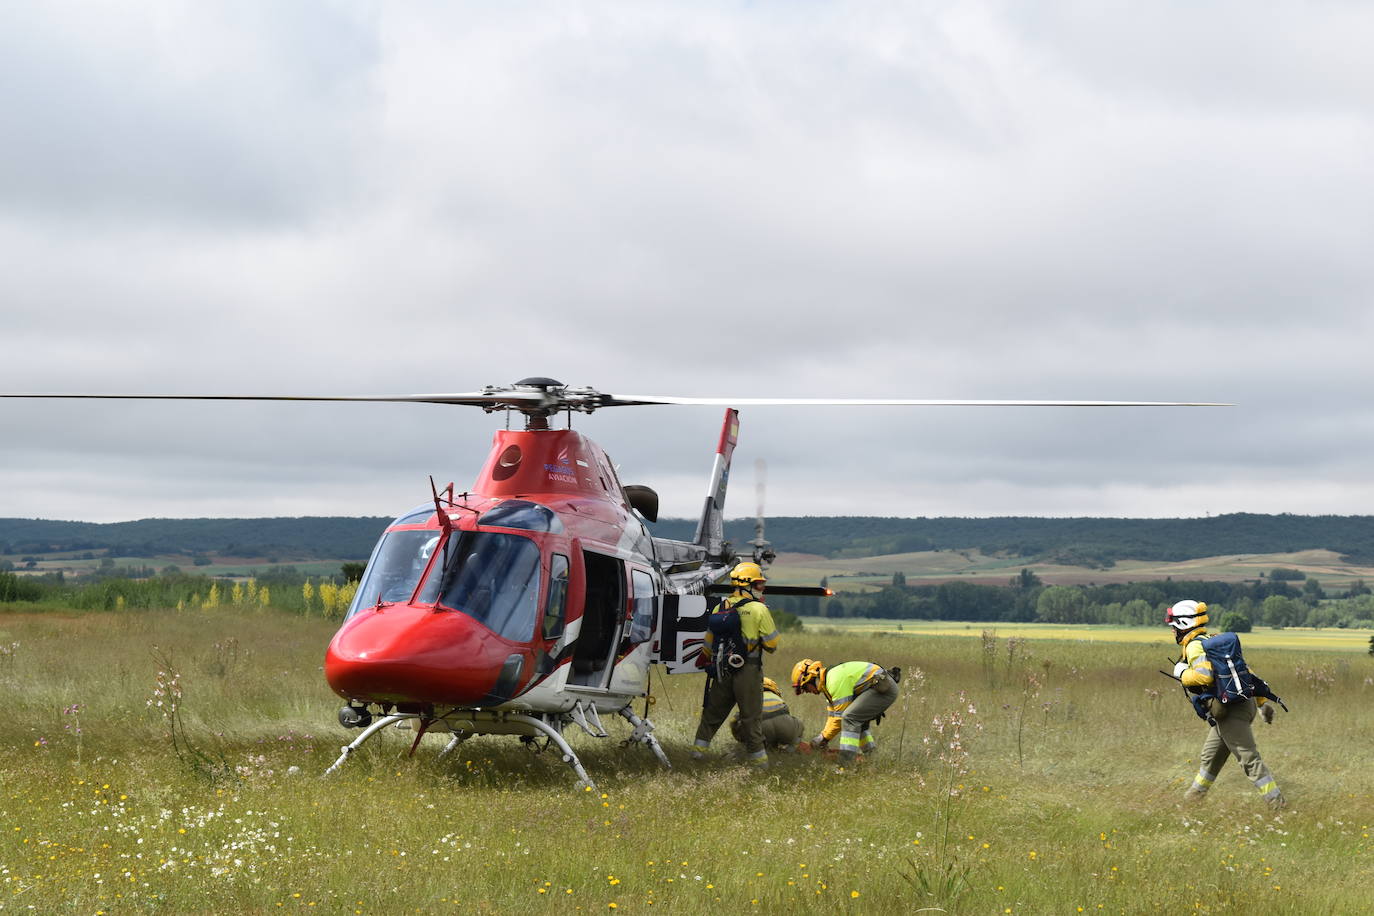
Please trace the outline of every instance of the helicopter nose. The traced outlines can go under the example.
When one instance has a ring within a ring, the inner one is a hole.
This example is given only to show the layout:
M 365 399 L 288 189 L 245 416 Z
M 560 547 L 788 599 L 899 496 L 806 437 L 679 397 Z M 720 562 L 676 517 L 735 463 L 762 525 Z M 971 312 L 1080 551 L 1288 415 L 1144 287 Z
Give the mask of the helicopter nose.
M 392 605 L 362 612 L 339 629 L 325 655 L 325 676 L 331 688 L 345 699 L 382 703 L 467 706 L 486 705 L 508 698 L 525 667 L 520 647 L 506 642 L 462 613 L 399 605 Z

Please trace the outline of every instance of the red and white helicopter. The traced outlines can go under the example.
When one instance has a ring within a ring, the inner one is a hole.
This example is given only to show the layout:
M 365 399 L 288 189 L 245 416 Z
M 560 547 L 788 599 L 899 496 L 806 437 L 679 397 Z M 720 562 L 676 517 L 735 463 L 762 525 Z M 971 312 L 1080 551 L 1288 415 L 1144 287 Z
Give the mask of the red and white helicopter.
M 651 665 L 662 665 L 668 673 L 695 672 L 711 592 L 738 559 L 724 537 L 724 505 L 741 406 L 1214 406 L 1185 402 L 703 398 L 611 395 L 542 378 L 528 378 L 508 386 L 492 386 L 475 393 L 389 397 L 328 397 L 193 395 L 0 395 L 4 397 L 315 401 L 376 401 L 464 405 L 523 414 L 526 428 L 497 430 L 490 453 L 474 484 L 459 494 L 451 483 L 386 527 L 367 564 L 347 616 L 326 650 L 324 670 L 328 685 L 347 702 L 338 715 L 343 727 L 363 729 L 326 772 L 333 773 L 363 744 L 387 726 L 411 726 L 416 732 L 411 752 L 428 732 L 452 735 L 440 757 L 475 735 L 510 735 L 555 745 L 585 785 L 593 784 L 563 733 L 570 724 L 597 738 L 609 737 L 601 715 L 620 715 L 632 729 L 624 743 L 646 744 L 665 766 L 671 766 L 648 718 L 633 712 L 632 701 L 649 695 Z M 571 428 L 571 415 L 611 407 L 673 404 L 727 406 L 696 534 L 691 542 L 652 537 L 643 521 L 656 521 L 659 497 L 646 486 L 623 486 L 609 457 L 596 443 Z M 766 564 L 772 557 L 760 531 L 751 543 L 753 560 Z M 774 587 L 769 594 L 823 594 L 820 589 Z M 549 423 L 558 414 L 568 415 L 565 429 Z

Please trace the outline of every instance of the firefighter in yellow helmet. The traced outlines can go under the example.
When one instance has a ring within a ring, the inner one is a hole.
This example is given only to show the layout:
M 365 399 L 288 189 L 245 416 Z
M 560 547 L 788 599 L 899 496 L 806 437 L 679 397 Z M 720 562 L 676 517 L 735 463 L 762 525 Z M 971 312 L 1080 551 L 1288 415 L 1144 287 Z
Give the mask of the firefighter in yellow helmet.
M 1263 680 L 1253 675 L 1240 657 L 1239 642 L 1233 634 L 1226 633 L 1209 636 L 1205 628 L 1209 620 L 1207 604 L 1185 599 L 1174 604 L 1166 611 L 1165 622 L 1171 629 L 1185 656 L 1176 664 L 1174 674 L 1191 695 L 1196 711 L 1211 725 L 1200 754 L 1200 769 L 1184 796 L 1189 802 L 1203 799 L 1228 758 L 1233 755 L 1272 809 L 1286 807 L 1286 801 L 1275 780 L 1260 756 L 1251 726 L 1258 710 L 1266 724 L 1273 720 L 1273 705 L 1264 705 L 1267 697 L 1280 702 Z M 1230 662 L 1230 673 L 1216 671 L 1207 656 L 1207 644 L 1212 641 L 1227 638 L 1234 644 L 1234 656 L 1240 663 Z M 1220 701 L 1217 681 L 1219 674 L 1233 680 L 1243 695 L 1228 702 Z
M 871 754 L 877 750 L 871 727 L 895 701 L 898 695 L 899 668 L 888 671 L 876 664 L 862 661 L 845 662 L 828 669 L 818 660 L 804 659 L 793 666 L 792 685 L 796 694 L 809 693 L 824 695 L 828 703 L 827 720 L 822 732 L 802 749 L 821 750 L 838 736 L 840 763 L 847 764 L 853 762 L 859 753 Z
M 764 652 L 774 653 L 779 643 L 779 634 L 769 610 L 761 598 L 767 580 L 758 564 L 746 561 L 737 564 L 729 574 L 733 590 L 709 615 L 702 649 L 696 664 L 707 670 L 708 678 L 702 714 L 695 737 L 692 757 L 699 759 L 732 710 L 738 706 L 739 725 L 748 762 L 763 766 L 768 763 L 762 727 L 763 688 L 762 657 Z
M 776 682 L 766 675 L 762 680 L 763 688 L 761 722 L 765 747 L 793 750 L 801 739 L 804 729 L 801 719 L 791 714 Z M 741 743 L 745 743 L 745 735 L 741 720 L 738 714 L 730 722 L 733 737 Z

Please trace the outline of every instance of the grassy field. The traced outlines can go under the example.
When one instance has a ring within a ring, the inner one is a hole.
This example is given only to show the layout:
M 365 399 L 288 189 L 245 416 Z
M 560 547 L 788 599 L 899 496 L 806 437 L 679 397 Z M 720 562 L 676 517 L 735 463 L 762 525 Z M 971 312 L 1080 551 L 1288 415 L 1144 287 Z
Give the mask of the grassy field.
M 510 739 L 476 738 L 446 762 L 434 760 L 443 738 L 429 737 L 411 760 L 405 731 L 379 737 L 332 778 L 320 778 L 346 738 L 320 670 L 331 626 L 322 620 L 220 609 L 212 612 L 113 614 L 0 613 L 0 682 L 11 724 L 0 738 L 0 909 L 28 912 L 637 913 L 761 912 L 1139 913 L 1169 911 L 1365 914 L 1374 873 L 1374 779 L 1369 774 L 1374 663 L 1363 648 L 1269 647 L 1262 632 L 1246 638 L 1251 662 L 1285 697 L 1293 712 L 1257 730 L 1261 750 L 1293 805 L 1274 816 L 1232 763 L 1202 806 L 1180 805 L 1205 731 L 1175 687 L 1155 672 L 1174 646 L 1162 628 L 1147 642 L 1045 638 L 1004 629 L 888 633 L 830 630 L 788 636 L 768 672 L 781 681 L 799 656 L 905 665 L 901 697 L 878 730 L 881 756 L 843 773 L 825 758 L 780 755 L 767 773 L 752 773 L 724 753 L 697 764 L 685 757 L 701 699 L 699 676 L 655 677 L 654 719 L 676 768 L 665 772 L 644 748 L 617 746 L 626 731 L 611 724 L 612 739 L 573 741 L 600 790 L 581 791 L 555 754 L 535 754 Z M 169 738 L 165 706 L 173 673 L 181 695 L 177 746 Z M 822 724 L 819 701 L 810 696 L 792 702 L 813 732 Z

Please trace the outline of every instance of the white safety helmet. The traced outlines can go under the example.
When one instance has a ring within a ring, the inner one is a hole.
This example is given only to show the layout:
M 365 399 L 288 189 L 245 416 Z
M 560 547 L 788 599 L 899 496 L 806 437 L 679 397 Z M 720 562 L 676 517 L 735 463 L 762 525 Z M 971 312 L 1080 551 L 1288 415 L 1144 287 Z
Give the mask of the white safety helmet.
M 1166 612 L 1164 623 L 1179 633 L 1185 633 L 1202 626 L 1208 623 L 1207 604 L 1193 600 L 1182 600 L 1171 606 Z

